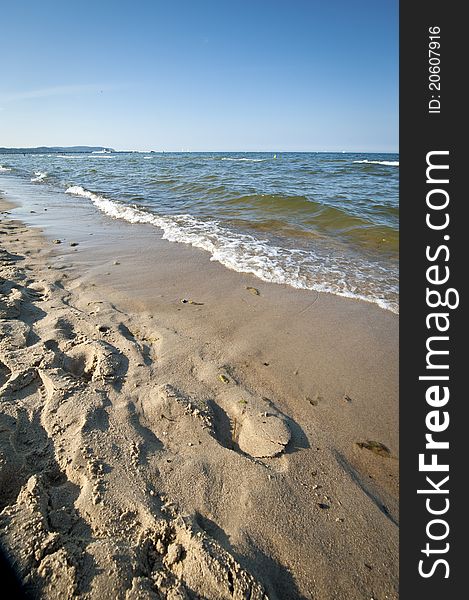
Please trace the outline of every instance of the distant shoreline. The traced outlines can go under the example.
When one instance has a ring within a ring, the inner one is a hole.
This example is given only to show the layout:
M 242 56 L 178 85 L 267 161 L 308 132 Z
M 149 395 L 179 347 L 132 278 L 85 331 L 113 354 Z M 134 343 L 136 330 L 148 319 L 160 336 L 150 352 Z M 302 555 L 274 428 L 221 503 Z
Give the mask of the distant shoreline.
M 115 154 L 136 153 L 175 154 L 185 153 L 189 154 L 194 153 L 208 154 L 215 153 L 238 154 L 261 154 L 265 153 L 280 154 L 306 154 L 323 153 L 327 154 L 331 153 L 358 154 L 399 154 L 399 150 L 393 151 L 387 151 L 376 150 L 372 151 L 362 150 L 280 150 L 282 149 L 262 150 L 116 150 L 112 148 L 103 146 L 90 147 L 86 146 L 74 147 L 45 147 L 8 148 L 4 147 L 0 148 L 0 154 L 29 154 L 52 153 L 70 152 L 83 153 L 90 153 L 94 151 L 107 150 Z M 77 150 L 76 148 L 82 148 Z
M 54 153 L 61 153 L 65 152 L 74 153 L 90 153 L 100 151 L 104 151 L 116 152 L 111 148 L 100 146 L 93 147 L 89 146 L 54 147 L 40 146 L 42 147 L 7 148 L 5 147 L 0 147 L 0 154 L 31 154 Z

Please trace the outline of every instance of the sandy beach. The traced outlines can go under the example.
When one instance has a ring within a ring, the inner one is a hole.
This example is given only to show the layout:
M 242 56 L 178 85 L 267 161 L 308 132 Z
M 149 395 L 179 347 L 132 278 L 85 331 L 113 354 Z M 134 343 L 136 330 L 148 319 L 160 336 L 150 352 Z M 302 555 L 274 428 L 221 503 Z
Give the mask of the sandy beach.
M 153 227 L 115 221 L 89 207 L 61 208 L 58 203 L 48 203 L 44 196 L 39 203 L 1 200 L 0 247 L 0 536 L 28 591 L 36 598 L 126 599 L 250 599 L 381 600 L 398 598 L 398 316 L 371 303 L 264 282 L 210 261 L 208 253 L 163 240 Z

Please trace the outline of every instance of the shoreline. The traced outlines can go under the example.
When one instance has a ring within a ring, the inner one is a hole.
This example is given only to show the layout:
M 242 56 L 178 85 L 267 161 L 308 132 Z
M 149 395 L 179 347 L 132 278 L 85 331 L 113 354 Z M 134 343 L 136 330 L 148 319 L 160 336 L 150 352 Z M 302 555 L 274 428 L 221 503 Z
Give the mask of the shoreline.
M 204 175 L 196 188 L 194 210 L 182 203 L 181 190 L 191 186 L 185 175 L 178 185 L 178 178 L 158 181 L 157 170 L 177 167 L 164 165 L 164 160 L 153 163 L 143 160 L 134 165 L 137 173 L 149 171 L 141 176 L 141 195 L 133 196 L 116 188 L 113 171 L 119 172 L 134 163 L 109 162 L 97 170 L 96 161 L 67 161 L 61 166 L 42 159 L 29 165 L 29 174 L 18 164 L 13 168 L 19 171 L 0 178 L 6 189 L 17 186 L 19 195 L 62 195 L 62 204 L 71 205 L 81 201 L 93 205 L 108 217 L 136 224 L 150 224 L 162 233 L 162 237 L 174 243 L 183 243 L 209 253 L 212 259 L 235 271 L 252 274 L 264 281 L 288 285 L 297 289 L 311 290 L 369 302 L 398 314 L 396 247 L 398 233 L 392 223 L 396 216 L 392 208 L 370 202 L 378 213 L 373 219 L 364 209 L 361 217 L 348 207 L 347 201 L 341 208 L 335 206 L 334 200 L 324 205 L 301 194 L 300 188 L 292 197 L 274 193 L 237 197 L 223 181 L 231 181 L 240 172 L 223 172 L 222 166 L 214 167 L 216 174 Z M 395 181 L 395 173 L 361 173 L 363 165 L 353 166 L 351 157 L 348 163 L 351 172 L 348 176 L 364 178 L 364 185 L 371 186 L 371 178 L 377 178 L 375 185 L 383 185 L 384 190 Z M 109 176 L 109 188 L 104 181 L 94 180 L 101 169 L 105 180 Z M 292 169 L 298 169 L 299 178 L 305 167 L 298 166 L 293 156 Z M 256 167 L 270 174 L 273 165 Z M 200 169 L 210 170 L 212 161 L 205 165 L 202 160 Z M 129 189 L 136 189 L 137 182 L 128 182 Z M 62 169 L 67 175 L 67 181 L 61 180 Z M 227 157 L 218 157 L 220 165 Z M 320 172 L 328 167 L 318 165 Z
M 181 599 L 191 591 L 209 598 L 265 598 L 397 598 L 398 564 L 398 481 L 397 316 L 371 304 L 269 283 L 227 269 L 197 250 L 166 242 L 149 226 L 139 226 L 138 235 L 127 235 L 134 226 L 97 215 L 85 203 L 64 209 L 52 202 L 44 215 L 44 193 L 37 206 L 26 203 L 2 215 L 2 245 L 12 256 L 1 268 L 13 304 L 2 316 L 10 334 L 1 344 L 6 372 L 0 394 L 8 434 L 1 446 L 12 466 L 9 478 L 10 496 L 2 499 L 0 522 L 9 526 L 2 540 L 19 560 L 33 588 L 49 598 L 54 584 L 66 596 L 73 590 L 77 597 L 150 598 L 154 592 Z M 30 519 L 39 524 L 29 543 L 21 533 L 21 524 Z M 46 453 L 46 464 L 31 465 L 30 451 Z M 30 429 L 34 443 L 9 443 Z M 11 381 L 16 371 L 22 372 L 21 387 Z M 125 559 L 121 566 L 113 549 L 117 545 Z M 45 497 L 55 516 L 43 513 Z M 47 547 L 38 553 L 34 542 Z M 369 441 L 383 443 L 388 452 Z

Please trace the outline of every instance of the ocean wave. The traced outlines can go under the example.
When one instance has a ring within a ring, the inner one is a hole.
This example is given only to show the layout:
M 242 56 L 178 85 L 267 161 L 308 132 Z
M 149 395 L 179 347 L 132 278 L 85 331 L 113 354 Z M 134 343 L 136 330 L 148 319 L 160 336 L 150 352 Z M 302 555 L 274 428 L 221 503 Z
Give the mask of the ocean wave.
M 346 273 L 350 266 L 350 258 L 332 257 L 328 252 L 322 256 L 309 251 L 277 247 L 250 235 L 229 230 L 213 220 L 201 221 L 188 214 L 161 216 L 107 198 L 77 185 L 67 188 L 66 193 L 89 199 L 98 209 L 112 218 L 121 219 L 131 223 L 152 224 L 163 231 L 163 239 L 174 242 L 184 243 L 204 250 L 210 253 L 212 261 L 216 261 L 234 271 L 253 274 L 263 281 L 287 285 L 299 289 L 308 289 L 371 302 L 385 309 L 397 312 L 397 304 L 384 298 L 376 288 L 377 295 L 359 293 L 357 285 L 348 284 Z M 354 268 L 355 275 L 369 286 L 373 286 L 376 275 L 376 264 L 372 269 L 366 261 L 357 259 Z M 384 279 L 387 275 L 387 270 L 382 267 Z M 336 280 L 331 282 L 331 274 L 335 275 Z
M 353 161 L 354 163 L 371 164 L 375 164 L 389 166 L 395 166 L 399 167 L 399 161 L 387 161 L 369 160 L 366 159 L 362 160 L 357 160 Z
M 237 158 L 227 157 L 223 157 L 219 160 L 225 161 L 244 162 L 263 162 L 267 160 L 269 159 L 261 158 L 256 158 L 258 159 L 252 158 Z
M 31 182 L 40 182 L 47 178 L 47 172 L 44 172 L 38 171 L 34 173 L 35 177 L 31 178 Z
M 7 167 L 0 165 L 0 172 L 8 172 L 12 170 L 12 168 L 8 167 Z

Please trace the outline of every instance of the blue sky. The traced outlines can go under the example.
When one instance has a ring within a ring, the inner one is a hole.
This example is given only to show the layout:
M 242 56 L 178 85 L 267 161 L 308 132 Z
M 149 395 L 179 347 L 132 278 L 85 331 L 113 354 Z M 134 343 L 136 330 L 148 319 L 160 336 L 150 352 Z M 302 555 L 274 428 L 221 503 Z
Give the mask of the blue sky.
M 104 145 L 118 149 L 191 151 L 314 151 L 319 150 L 398 151 L 398 0 L 250 0 L 132 1 L 85 0 L 79 1 L 3 2 L 1 13 L 0 146 L 73 145 Z

